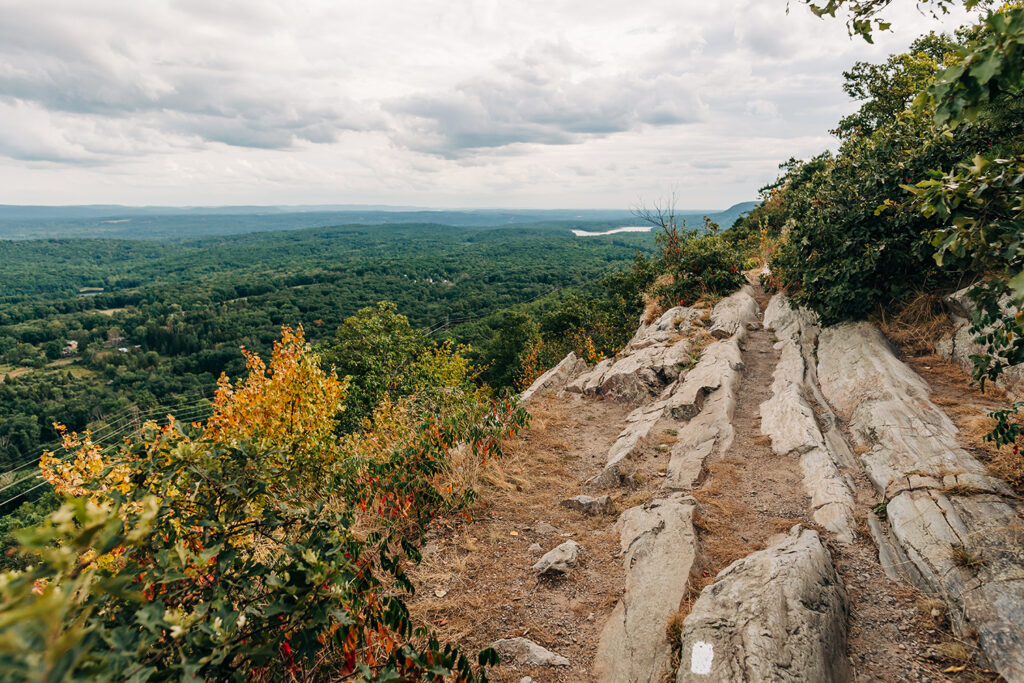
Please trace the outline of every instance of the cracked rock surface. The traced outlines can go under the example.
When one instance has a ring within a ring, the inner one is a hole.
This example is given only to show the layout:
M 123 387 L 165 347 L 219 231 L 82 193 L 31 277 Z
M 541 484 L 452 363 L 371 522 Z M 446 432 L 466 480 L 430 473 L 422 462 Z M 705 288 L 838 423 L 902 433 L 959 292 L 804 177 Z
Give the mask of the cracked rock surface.
M 888 500 L 886 512 L 891 534 L 914 568 L 906 574 L 924 590 L 941 595 L 949 604 L 953 625 L 961 634 L 977 633 L 979 644 L 994 668 L 1008 681 L 1024 681 L 1024 546 L 1024 521 L 1001 493 L 1008 493 L 1003 484 L 987 475 L 985 467 L 959 446 L 954 424 L 929 398 L 929 385 L 897 358 L 880 332 L 868 323 L 843 324 L 822 331 L 818 348 L 818 370 L 824 395 L 848 423 L 857 445 L 869 449 L 860 456 L 874 487 Z
M 773 451 L 780 455 L 792 454 L 799 458 L 804 478 L 804 487 L 810 497 L 814 520 L 836 535 L 837 540 L 843 543 L 854 542 L 855 528 L 853 491 L 840 472 L 840 467 L 850 461 L 849 448 L 841 434 L 836 433 L 832 439 L 827 439 L 812 404 L 815 399 L 814 375 L 808 372 L 805 346 L 816 337 L 816 329 L 811 329 L 809 335 L 804 332 L 813 326 L 806 311 L 780 311 L 779 307 L 769 307 L 765 319 L 765 326 L 786 337 L 776 343 L 780 358 L 773 375 L 772 398 L 760 405 L 762 433 L 771 438 Z
M 721 572 L 714 583 L 704 589 L 683 624 L 680 637 L 681 659 L 676 678 L 677 683 L 696 681 L 849 681 L 852 677 L 846 653 L 847 595 L 833 566 L 830 554 L 815 531 L 798 525 L 766 548 L 738 560 Z

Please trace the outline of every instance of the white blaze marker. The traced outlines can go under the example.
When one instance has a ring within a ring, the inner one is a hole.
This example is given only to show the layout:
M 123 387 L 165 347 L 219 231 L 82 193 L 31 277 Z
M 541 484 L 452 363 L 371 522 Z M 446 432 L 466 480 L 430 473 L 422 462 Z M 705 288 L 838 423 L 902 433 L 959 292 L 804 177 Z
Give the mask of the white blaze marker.
M 691 672 L 700 675 L 709 675 L 711 671 L 713 658 L 713 644 L 703 641 L 697 641 L 693 646 L 691 656 Z

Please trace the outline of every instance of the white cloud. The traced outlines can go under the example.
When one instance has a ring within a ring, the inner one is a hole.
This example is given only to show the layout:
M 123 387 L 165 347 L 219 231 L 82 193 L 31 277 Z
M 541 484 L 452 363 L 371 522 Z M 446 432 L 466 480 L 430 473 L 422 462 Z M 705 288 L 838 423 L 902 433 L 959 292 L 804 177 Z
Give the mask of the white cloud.
M 819 21 L 797 2 L 787 17 L 785 0 L 635 0 L 470 0 L 465 3 L 389 0 L 354 5 L 327 0 L 203 2 L 199 0 L 152 0 L 146 3 L 0 0 L 0 203 L 118 202 L 191 204 L 361 202 L 457 206 L 625 206 L 677 187 L 683 204 L 711 208 L 754 197 L 757 187 L 774 177 L 778 160 L 813 153 L 833 143 L 826 133 L 852 107 L 840 90 L 841 72 L 858 59 L 881 60 L 889 50 L 903 49 L 917 33 L 940 26 L 905 5 L 891 13 L 898 31 L 880 37 L 875 47 L 848 38 L 841 21 Z

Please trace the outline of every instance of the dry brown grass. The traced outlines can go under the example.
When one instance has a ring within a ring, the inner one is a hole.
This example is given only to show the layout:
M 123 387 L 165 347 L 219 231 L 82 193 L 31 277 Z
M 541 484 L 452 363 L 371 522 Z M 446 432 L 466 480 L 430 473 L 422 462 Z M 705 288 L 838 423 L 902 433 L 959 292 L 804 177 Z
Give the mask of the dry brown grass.
M 730 465 L 736 465 L 735 461 L 724 458 L 719 461 L 711 481 L 691 493 L 699 505 L 693 515 L 693 525 L 698 534 L 700 551 L 692 566 L 687 592 L 679 613 L 680 618 L 685 619 L 703 589 L 714 582 L 718 574 L 735 561 L 765 547 L 765 541 L 776 534 L 785 532 L 802 520 L 771 516 L 759 517 L 735 495 L 743 484 Z
M 960 567 L 971 570 L 977 570 L 986 564 L 986 561 L 982 555 L 973 549 L 961 544 L 956 544 L 951 546 L 951 552 L 952 558 L 955 564 Z
M 876 322 L 887 338 L 895 344 L 908 356 L 935 354 L 934 342 L 947 332 L 951 331 L 951 324 L 947 315 L 940 295 L 921 291 L 911 299 L 893 309 L 880 309 Z
M 459 515 L 443 515 L 430 530 L 421 563 L 409 571 L 417 593 L 408 603 L 414 624 L 428 626 L 438 637 L 473 652 L 502 637 L 524 636 L 571 659 L 571 668 L 551 673 L 551 683 L 586 680 L 601 628 L 621 592 L 623 568 L 617 558 L 618 540 L 611 517 L 589 517 L 558 505 L 581 484 L 581 462 L 589 463 L 584 446 L 598 451 L 611 445 L 628 410 L 617 406 L 570 410 L 562 400 L 543 398 L 531 403 L 532 426 L 522 437 L 505 441 L 503 459 L 489 459 L 484 466 L 464 452 L 454 458 L 451 475 L 462 485 L 472 485 L 478 496 L 469 520 Z M 570 537 L 579 541 L 585 549 L 579 565 L 569 576 L 553 581 L 539 581 L 530 567 L 541 555 L 528 547 L 536 541 L 545 552 Z M 534 671 L 505 665 L 487 673 L 496 683 L 513 682 Z M 541 531 L 540 521 L 554 526 L 558 532 Z
M 643 298 L 645 304 L 642 319 L 645 324 L 650 324 L 657 320 L 666 310 L 656 299 L 648 293 L 644 293 Z M 674 280 L 673 275 L 665 273 L 658 277 L 654 282 L 654 286 L 663 286 L 672 284 Z

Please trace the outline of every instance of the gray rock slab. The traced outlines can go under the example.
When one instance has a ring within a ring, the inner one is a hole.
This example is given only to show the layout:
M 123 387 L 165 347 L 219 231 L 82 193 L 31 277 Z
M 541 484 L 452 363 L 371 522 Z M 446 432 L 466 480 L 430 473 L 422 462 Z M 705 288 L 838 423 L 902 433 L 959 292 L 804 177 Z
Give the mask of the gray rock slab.
M 725 385 L 731 385 L 744 368 L 738 339 L 730 339 L 712 343 L 704 348 L 696 364 L 673 389 L 666 403 L 666 409 L 676 420 L 688 420 L 701 412 L 705 400 L 710 393 Z
M 567 384 L 565 390 L 572 393 L 591 394 L 595 394 L 600 386 L 605 372 L 610 368 L 613 363 L 613 359 L 604 359 L 598 363 L 595 367 L 588 371 L 584 372 Z
M 821 333 L 818 348 L 818 376 L 822 392 L 839 414 L 847 421 L 856 444 L 871 449 L 860 456 L 870 480 L 883 495 L 895 481 L 911 474 L 931 477 L 939 481 L 948 474 L 986 474 L 985 468 L 958 445 L 956 425 L 929 399 L 929 386 L 895 355 L 887 341 L 877 329 L 868 323 L 852 323 L 824 329 Z
M 687 582 L 696 551 L 696 540 L 692 524 L 694 500 L 687 498 L 665 498 L 627 510 L 619 518 L 620 539 L 627 576 L 624 593 L 602 631 L 594 668 L 596 678 L 605 683 L 659 683 L 671 670 L 671 648 L 667 638 L 666 626 L 671 618 L 679 609 L 687 588 Z
M 773 451 L 778 455 L 799 457 L 805 490 L 811 498 L 812 514 L 815 521 L 834 534 L 839 543 L 853 543 L 856 527 L 853 492 L 839 470 L 839 461 L 822 431 L 815 412 L 807 398 L 812 392 L 807 383 L 808 374 L 798 334 L 777 343 L 780 353 L 780 359 L 773 373 L 772 397 L 760 405 L 761 431 L 771 439 Z
M 754 297 L 752 288 L 748 285 L 744 285 L 741 289 L 718 302 L 712 309 L 709 333 L 718 340 L 730 337 L 749 327 L 753 329 L 760 326 L 761 311 Z
M 532 568 L 541 576 L 560 576 L 568 573 L 577 565 L 582 548 L 577 542 L 569 540 L 565 542 L 543 555 Z
M 928 385 L 896 357 L 880 332 L 868 323 L 846 324 L 822 330 L 818 348 L 818 373 L 824 395 L 845 420 L 858 444 L 870 449 L 860 456 L 870 480 L 888 498 L 887 517 L 892 538 L 914 568 L 908 574 L 922 589 L 942 596 L 949 606 L 953 625 L 959 634 L 976 633 L 982 650 L 991 665 L 1008 681 L 1024 681 L 1024 566 L 1024 520 L 1003 494 L 1007 488 L 989 475 L 983 465 L 958 445 L 955 425 L 930 399 Z
M 662 419 L 665 412 L 665 401 L 657 401 L 640 407 L 627 416 L 625 429 L 621 432 L 609 450 L 605 466 L 599 474 L 591 478 L 587 483 L 600 488 L 609 488 L 620 486 L 633 472 L 631 461 L 634 455 L 646 445 L 649 434 Z
M 574 352 L 570 352 L 563 360 L 536 379 L 527 390 L 520 395 L 519 403 L 528 403 L 533 397 L 556 393 L 564 389 L 570 379 L 587 368 L 586 362 L 577 357 Z
M 518 637 L 509 639 L 502 639 L 494 642 L 491 647 L 500 655 L 503 664 L 514 660 L 518 665 L 531 666 L 569 666 L 571 662 L 566 658 L 554 653 L 526 638 Z
M 847 681 L 853 678 L 846 653 L 848 606 L 847 595 L 829 554 L 816 532 L 798 525 L 768 547 L 738 560 L 721 572 L 714 583 L 704 589 L 683 624 L 680 637 L 681 659 L 676 678 L 677 683 L 697 681 Z
M 592 369 L 568 383 L 565 390 L 588 395 L 601 395 L 624 402 L 641 403 L 680 376 L 681 368 L 689 362 L 693 324 L 702 313 L 686 307 L 677 307 L 667 311 L 656 321 L 650 324 L 641 324 L 633 338 L 614 359 L 606 359 Z
M 667 411 L 673 415 L 690 415 L 688 421 L 677 430 L 677 442 L 671 448 L 663 488 L 678 491 L 690 491 L 700 480 L 705 459 L 714 452 L 724 453 L 732 443 L 735 433 L 732 423 L 743 367 L 738 335 L 729 339 L 715 342 L 705 348 L 696 366 L 687 374 L 677 389 L 667 400 Z

